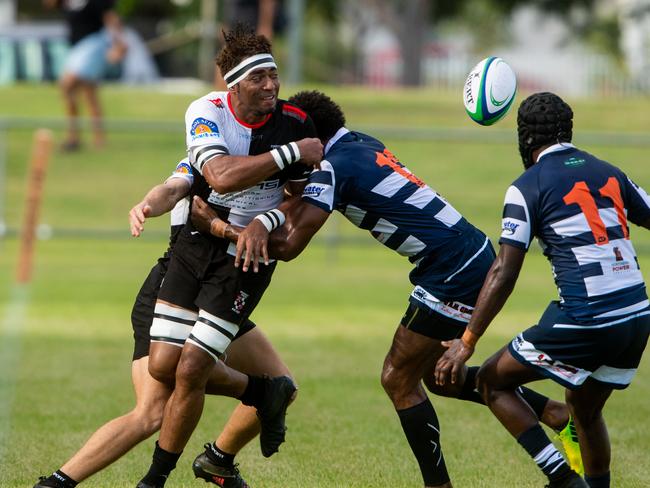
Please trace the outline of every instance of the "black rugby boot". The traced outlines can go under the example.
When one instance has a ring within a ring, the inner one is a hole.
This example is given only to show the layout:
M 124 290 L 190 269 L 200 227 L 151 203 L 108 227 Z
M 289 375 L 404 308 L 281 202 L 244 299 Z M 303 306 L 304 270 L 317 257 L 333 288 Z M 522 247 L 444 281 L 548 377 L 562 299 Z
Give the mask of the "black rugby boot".
M 257 409 L 257 415 L 261 424 L 260 441 L 260 445 L 262 453 L 265 457 L 269 457 L 278 451 L 279 446 L 284 442 L 286 429 L 285 420 L 287 409 L 293 395 L 297 389 L 292 379 L 287 376 L 273 377 L 275 378 L 264 377 L 264 396 Z
M 197 456 L 193 462 L 192 469 L 196 477 L 223 488 L 251 488 L 241 476 L 238 469 L 237 464 L 226 467 L 215 464 L 210 458 L 207 453 L 210 448 L 210 443 L 205 444 L 206 451 Z

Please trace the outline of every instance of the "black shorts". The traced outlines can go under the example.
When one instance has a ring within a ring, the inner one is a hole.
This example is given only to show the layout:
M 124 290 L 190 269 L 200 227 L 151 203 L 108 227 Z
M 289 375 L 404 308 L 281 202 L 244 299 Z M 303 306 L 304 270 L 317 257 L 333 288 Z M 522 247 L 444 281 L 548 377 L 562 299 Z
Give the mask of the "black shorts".
M 463 333 L 468 322 L 465 317 L 471 315 L 472 307 L 456 302 L 439 302 L 439 305 L 433 308 L 412 300 L 400 322 L 402 326 L 412 331 L 437 340 L 451 340 L 460 337 Z
M 136 297 L 131 316 L 131 321 L 133 330 L 134 342 L 133 361 L 149 355 L 150 337 L 150 329 L 153 319 L 155 305 L 160 287 L 168 267 L 169 260 L 168 253 L 163 257 L 161 257 L 145 279 Z M 235 338 L 236 339 L 254 328 L 257 325 L 247 318 L 240 326 L 239 331 Z
M 545 376 L 570 389 L 577 389 L 588 377 L 615 389 L 624 389 L 630 384 L 642 357 L 650 332 L 650 311 L 646 310 L 605 324 L 586 325 L 576 322 L 564 313 L 557 302 L 551 302 L 537 325 L 528 329 L 513 339 L 508 348 L 513 357 L 523 364 L 536 370 Z
M 241 326 L 256 307 L 270 282 L 276 263 L 260 264 L 258 274 L 251 270 L 244 272 L 239 268 L 234 268 L 234 256 L 227 253 L 227 241 L 206 236 L 197 232 L 193 236 L 187 225 L 180 234 L 174 248 L 168 269 L 158 295 L 161 300 L 189 310 L 200 309 L 225 321 Z

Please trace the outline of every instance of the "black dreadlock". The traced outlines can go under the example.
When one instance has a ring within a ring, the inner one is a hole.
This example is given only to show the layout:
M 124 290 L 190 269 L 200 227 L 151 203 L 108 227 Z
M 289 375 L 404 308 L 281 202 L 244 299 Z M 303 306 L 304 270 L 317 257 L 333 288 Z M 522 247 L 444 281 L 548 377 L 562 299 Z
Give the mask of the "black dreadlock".
M 573 110 L 558 96 L 549 92 L 534 93 L 524 100 L 519 107 L 517 120 L 518 130 L 519 151 L 525 168 L 531 167 L 534 163 L 532 156 L 533 151 L 545 145 L 563 142 L 571 142 L 572 138 L 573 119 Z

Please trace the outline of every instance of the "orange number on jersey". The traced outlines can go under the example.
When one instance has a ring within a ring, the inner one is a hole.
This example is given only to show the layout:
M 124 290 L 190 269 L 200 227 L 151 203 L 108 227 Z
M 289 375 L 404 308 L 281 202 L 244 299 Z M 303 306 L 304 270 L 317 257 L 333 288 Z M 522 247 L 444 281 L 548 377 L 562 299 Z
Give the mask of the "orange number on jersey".
M 597 245 L 603 245 L 609 242 L 605 224 L 601 218 L 595 201 L 585 181 L 576 182 L 572 189 L 563 199 L 566 205 L 577 204 L 586 218 Z M 607 182 L 599 191 L 602 196 L 611 200 L 614 204 L 623 232 L 625 239 L 629 237 L 627 226 L 627 221 L 624 212 L 623 200 L 621 196 L 620 187 L 617 180 L 614 177 L 610 177 Z
M 383 153 L 376 152 L 376 156 L 377 154 L 376 162 L 380 167 L 387 166 L 394 170 L 394 171 L 420 187 L 424 187 L 425 183 L 407 170 L 407 169 L 400 165 L 397 159 L 388 149 L 384 149 Z

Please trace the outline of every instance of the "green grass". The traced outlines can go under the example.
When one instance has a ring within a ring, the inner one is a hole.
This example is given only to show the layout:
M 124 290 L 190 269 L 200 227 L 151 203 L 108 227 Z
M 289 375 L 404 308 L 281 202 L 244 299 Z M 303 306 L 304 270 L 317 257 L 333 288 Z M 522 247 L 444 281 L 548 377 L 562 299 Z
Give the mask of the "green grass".
M 147 133 L 147 120 L 179 120 L 193 95 L 169 95 L 111 87 L 103 92 L 108 118 L 143 120 L 142 131 L 111 133 L 107 150 L 52 156 L 41 219 L 55 228 L 54 239 L 38 242 L 34 278 L 20 335 L 0 330 L 0 404 L 10 408 L 0 411 L 0 487 L 30 487 L 39 474 L 48 473 L 62 465 L 100 424 L 128 410 L 134 400 L 129 376 L 132 342 L 129 318 L 132 300 L 149 268 L 165 247 L 166 217 L 149 222 L 143 239 L 128 239 L 127 212 L 149 187 L 165 178 L 183 152 L 183 134 Z M 383 248 L 342 219 L 335 218 L 321 236 L 295 262 L 279 266 L 273 283 L 253 318 L 266 331 L 301 384 L 300 397 L 290 411 L 288 440 L 278 457 L 263 459 L 255 442 L 237 456 L 246 479 L 257 487 L 332 487 L 420 486 L 419 472 L 391 406 L 378 381 L 382 362 L 407 301 L 409 263 Z M 515 144 L 466 141 L 405 141 L 389 135 L 384 141 L 413 171 L 452 201 L 457 208 L 494 238 L 498 235 L 503 192 L 521 169 Z M 530 460 L 485 408 L 448 399 L 433 398 L 442 426 L 446 460 L 456 487 L 538 487 L 544 483 Z M 380 92 L 342 88 L 326 90 L 345 107 L 350 127 L 376 125 L 466 128 L 481 136 L 492 129 L 473 127 L 462 111 L 460 95 L 425 92 Z M 613 450 L 613 487 L 647 487 L 650 402 L 650 363 L 646 357 L 630 390 L 614 394 L 606 409 Z M 534 323 L 555 292 L 548 265 L 538 251 L 530 253 L 513 297 L 482 340 L 473 362 L 478 363 L 509 340 L 516 332 Z M 574 101 L 577 128 L 630 134 L 647 130 L 650 100 L 604 101 Z M 11 130 L 8 135 L 7 218 L 12 227 L 20 226 L 31 131 Z M 209 398 L 199 426 L 168 486 L 196 486 L 188 464 L 203 444 L 218 432 L 236 402 L 223 398 Z M 0 90 L 0 115 L 41 116 L 45 121 L 59 113 L 58 93 L 51 87 L 20 87 Z M 91 487 L 132 487 L 148 467 L 153 438 L 83 485 Z M 647 147 L 603 145 L 584 147 L 626 169 L 642 186 L 650 187 Z M 18 241 L 13 237 L 0 242 L 0 321 L 11 308 Z M 648 234 L 632 229 L 642 267 L 650 266 L 650 240 Z M 63 229 L 121 229 L 123 233 L 109 238 L 90 234 L 69 237 L 57 232 Z M 559 400 L 563 390 L 548 381 L 535 387 Z M 329 240 L 338 236 L 359 238 L 347 245 L 331 246 Z M 497 128 L 513 130 L 514 118 L 511 113 Z

